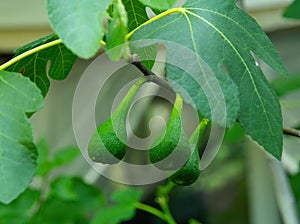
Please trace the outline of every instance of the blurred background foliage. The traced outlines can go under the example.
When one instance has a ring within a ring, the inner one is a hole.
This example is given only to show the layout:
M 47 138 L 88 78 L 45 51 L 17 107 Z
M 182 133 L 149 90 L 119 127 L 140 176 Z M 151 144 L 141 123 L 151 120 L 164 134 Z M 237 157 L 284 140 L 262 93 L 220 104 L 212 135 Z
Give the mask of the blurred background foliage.
M 165 182 L 133 188 L 110 181 L 92 170 L 80 154 L 77 147 L 67 147 L 76 143 L 72 128 L 72 100 L 76 85 L 81 75 L 91 61 L 78 60 L 68 78 L 63 81 L 52 81 L 50 91 L 44 109 L 32 117 L 39 154 L 38 165 L 36 175 L 29 189 L 9 205 L 0 205 L 0 224 L 71 223 L 164 223 L 152 215 L 135 209 L 134 203 L 140 201 L 158 208 L 155 199 L 157 187 Z M 176 187 L 170 194 L 170 208 L 178 223 L 187 223 L 192 218 L 206 224 L 218 224 L 222 223 L 241 224 L 289 223 L 285 221 L 278 194 L 283 193 L 276 188 L 277 183 L 273 175 L 269 157 L 245 136 L 239 126 L 235 125 L 232 129 L 226 131 L 222 146 L 213 162 L 202 172 L 197 182 L 190 187 Z M 281 77 L 257 59 L 272 85 L 280 97 L 283 113 L 285 126 L 300 129 L 300 24 L 300 1 L 278 1 L 274 0 L 256 1 L 242 1 L 244 9 L 258 20 L 278 50 L 290 74 L 288 77 Z M 45 14 L 45 1 L 28 0 L 22 2 L 2 1 L 0 9 L 0 63 L 6 61 L 11 57 L 13 49 L 27 42 L 45 35 L 51 33 Z M 282 164 L 287 177 L 300 215 L 300 174 L 299 169 L 300 153 L 300 139 L 284 135 L 284 149 Z M 157 99 L 156 110 L 158 114 L 166 118 L 171 106 Z M 117 78 L 111 80 L 103 97 L 109 101 L 112 89 Z M 147 131 L 139 128 L 134 132 L 143 137 L 147 137 Z M 99 116 L 106 116 L 109 112 L 100 109 Z M 20 4 L 21 11 L 15 10 L 15 4 Z M 193 126 L 188 124 L 187 131 L 189 134 Z M 149 119 L 145 115 L 144 122 L 148 125 Z M 118 80 L 118 86 L 122 86 L 123 80 Z

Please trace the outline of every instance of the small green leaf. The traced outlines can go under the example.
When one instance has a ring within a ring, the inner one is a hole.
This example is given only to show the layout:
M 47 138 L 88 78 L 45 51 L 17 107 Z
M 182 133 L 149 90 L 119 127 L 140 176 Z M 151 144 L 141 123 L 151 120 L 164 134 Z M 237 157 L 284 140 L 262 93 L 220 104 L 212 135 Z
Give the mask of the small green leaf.
M 25 76 L 30 78 L 32 82 L 36 83 L 39 88 L 44 96 L 47 94 L 50 84 L 48 76 L 56 80 L 61 80 L 65 78 L 69 73 L 77 57 L 71 52 L 62 44 L 59 44 L 30 55 L 12 65 L 6 70 L 14 72 L 21 72 Z M 42 38 L 19 48 L 15 52 L 15 57 L 29 50 L 58 39 L 54 33 L 50 35 Z M 49 69 L 47 73 L 47 65 L 50 60 L 51 63 Z
M 130 58 L 130 51 L 129 47 L 127 43 L 126 36 L 128 32 L 127 23 L 128 25 L 128 20 L 126 11 L 123 4 L 121 0 L 114 0 L 113 3 L 113 13 L 112 18 L 109 22 L 108 30 L 106 38 L 106 45 L 105 47 L 108 54 L 111 59 L 116 61 L 123 57 L 126 59 Z
M 111 197 L 112 200 L 117 203 L 120 204 L 134 205 L 137 202 L 139 202 L 142 196 L 142 192 L 141 189 L 130 188 L 126 188 L 126 189 L 119 190 L 113 193 Z
M 284 17 L 291 18 L 300 19 L 300 0 L 294 0 L 294 1 L 286 10 L 283 15 Z
M 43 177 L 47 175 L 51 169 L 52 168 L 50 163 L 49 160 L 49 148 L 47 143 L 45 139 L 41 139 L 36 145 L 38 153 L 37 164 L 36 170 L 36 174 L 37 176 L 41 176 Z
M 127 188 L 129 189 L 122 190 L 115 192 L 112 196 L 112 200 L 117 203 L 116 204 L 109 206 L 100 208 L 99 210 L 92 221 L 91 224 L 99 224 L 97 223 L 106 224 L 117 224 L 122 222 L 123 221 L 127 221 L 133 218 L 136 210 L 135 205 L 140 200 L 142 195 L 142 191 L 138 189 Z
M 29 223 L 30 217 L 30 211 L 38 200 L 40 195 L 40 192 L 29 189 L 26 190 L 26 191 L 21 194 L 18 198 L 11 203 L 7 205 L 4 205 L 0 204 L 0 223 L 17 224 Z
M 72 147 L 68 148 L 62 149 L 58 151 L 54 154 L 53 160 L 51 162 L 52 168 L 59 167 L 71 162 L 80 154 L 80 150 L 76 147 Z
M 51 194 L 56 196 L 55 197 L 57 198 L 64 201 L 73 201 L 78 199 L 77 193 L 75 191 L 74 186 L 74 182 L 71 178 L 65 177 L 61 177 L 57 179 L 51 184 Z
M 36 223 L 51 224 L 59 222 L 60 223 L 74 223 L 78 224 L 85 223 L 90 223 L 89 221 L 91 218 L 100 207 L 104 205 L 104 197 L 102 192 L 97 188 L 88 184 L 84 183 L 82 179 L 77 177 L 69 178 L 62 177 L 55 180 L 51 185 L 50 194 L 38 212 L 33 218 L 30 223 Z M 59 186 L 56 185 L 60 182 Z
M 143 4 L 155 9 L 162 9 L 160 10 L 172 8 L 177 1 L 178 0 L 163 0 L 165 1 L 159 0 L 138 0 L 143 3 Z
M 21 74 L 4 71 L 0 71 L 0 153 L 0 202 L 6 203 L 10 202 L 26 189 L 31 181 L 35 171 L 37 154 L 36 149 L 32 142 L 32 132 L 31 125 L 26 115 L 27 112 L 34 112 L 41 108 L 43 104 L 43 99 L 39 89 L 27 78 L 22 76 Z
M 37 166 L 36 171 L 36 175 L 45 177 L 49 172 L 55 168 L 65 165 L 71 162 L 78 156 L 80 151 L 77 147 L 70 147 L 62 149 L 58 151 L 51 157 L 49 153 L 49 148 L 47 143 L 45 139 L 43 139 L 38 142 L 37 146 L 38 154 Z
M 123 204 L 119 205 L 115 205 L 101 208 L 99 210 L 93 219 L 91 223 L 92 224 L 96 224 L 100 223 L 103 224 L 118 224 L 123 222 L 121 221 L 128 221 L 134 217 L 135 213 L 135 208 L 133 207 L 127 206 Z
M 48 0 L 48 4 L 47 6 L 48 12 L 48 16 L 52 27 L 56 34 L 63 40 L 64 44 L 76 54 L 80 57 L 87 59 L 95 55 L 100 47 L 100 41 L 102 40 L 104 33 L 103 19 L 106 14 L 106 10 L 108 6 L 112 0 L 91 0 L 87 1 L 83 0 Z

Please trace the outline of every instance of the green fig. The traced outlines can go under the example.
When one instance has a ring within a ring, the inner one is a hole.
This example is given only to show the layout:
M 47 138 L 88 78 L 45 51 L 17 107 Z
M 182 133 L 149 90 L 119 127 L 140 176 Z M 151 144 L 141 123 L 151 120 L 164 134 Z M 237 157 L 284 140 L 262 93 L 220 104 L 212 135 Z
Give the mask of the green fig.
M 199 167 L 200 163 L 200 159 L 198 149 L 198 142 L 202 135 L 208 123 L 208 119 L 203 119 L 193 133 L 190 138 L 190 146 L 192 149 L 192 153 L 189 159 L 184 166 L 180 168 L 180 169 L 170 176 L 170 180 L 176 184 L 179 185 L 185 185 L 183 186 L 189 185 L 195 182 L 198 178 L 200 174 L 200 170 Z
M 99 126 L 94 134 L 91 139 L 88 146 L 88 153 L 91 159 L 95 162 L 106 164 L 113 164 L 117 163 L 125 156 L 127 145 L 126 119 L 128 111 L 133 100 L 135 96 L 142 84 L 146 81 L 145 77 L 142 77 L 132 86 L 120 104 L 112 115 L 112 116 Z
M 189 147 L 189 142 L 187 137 L 183 129 L 182 124 L 182 113 L 183 101 L 180 95 L 176 94 L 175 102 L 165 129 L 161 132 L 158 135 L 154 140 L 150 149 L 150 159 L 151 163 L 157 167 L 162 170 L 173 170 L 177 169 L 182 166 L 189 157 L 191 151 Z

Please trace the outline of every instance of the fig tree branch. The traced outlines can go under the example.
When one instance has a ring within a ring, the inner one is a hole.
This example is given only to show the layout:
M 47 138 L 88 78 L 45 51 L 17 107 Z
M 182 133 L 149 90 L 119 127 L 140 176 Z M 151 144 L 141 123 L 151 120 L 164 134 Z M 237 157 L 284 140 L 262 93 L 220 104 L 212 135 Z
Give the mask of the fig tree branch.
M 287 135 L 288 135 L 300 138 L 300 130 L 295 129 L 291 128 L 284 128 L 283 131 L 284 134 Z
M 174 92 L 174 91 L 167 81 L 163 78 L 158 76 L 144 65 L 141 61 L 139 56 L 137 54 L 133 54 L 129 60 L 127 62 L 133 65 L 137 68 L 143 73 L 146 78 L 147 82 L 152 82 L 157 84 L 161 86 L 166 88 L 171 91 Z

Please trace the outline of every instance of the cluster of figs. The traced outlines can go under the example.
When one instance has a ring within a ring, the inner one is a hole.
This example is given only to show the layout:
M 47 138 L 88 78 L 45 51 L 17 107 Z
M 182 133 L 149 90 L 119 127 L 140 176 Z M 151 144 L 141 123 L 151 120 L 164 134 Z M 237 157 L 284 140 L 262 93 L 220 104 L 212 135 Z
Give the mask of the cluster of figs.
M 182 115 L 183 101 L 179 94 L 176 94 L 176 97 L 174 105 L 165 128 L 155 137 L 149 150 L 149 158 L 151 163 L 159 169 L 172 173 L 169 178 L 173 182 L 178 185 L 189 185 L 193 183 L 198 179 L 200 172 L 199 167 L 200 161 L 198 148 L 199 140 L 203 133 L 208 122 L 207 118 L 202 120 L 189 138 L 187 136 L 182 126 Z M 110 164 L 115 164 L 122 160 L 125 155 L 127 147 L 126 118 L 132 102 L 139 89 L 146 81 L 145 77 L 142 77 L 137 80 L 127 93 L 124 98 L 110 118 L 109 118 L 99 126 L 89 142 L 88 149 L 89 156 L 95 163 Z

